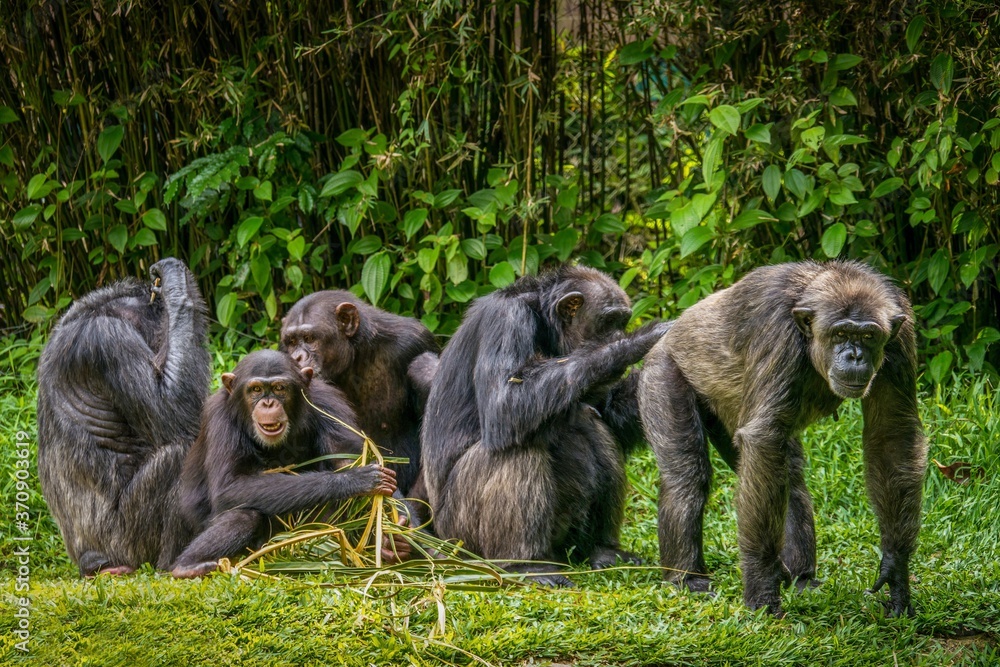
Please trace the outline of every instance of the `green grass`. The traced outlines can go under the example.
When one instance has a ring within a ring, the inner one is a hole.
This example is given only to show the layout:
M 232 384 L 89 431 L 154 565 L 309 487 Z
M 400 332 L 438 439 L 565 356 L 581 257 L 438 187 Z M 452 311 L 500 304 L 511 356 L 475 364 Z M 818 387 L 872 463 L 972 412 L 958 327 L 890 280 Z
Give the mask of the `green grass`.
M 946 463 L 961 459 L 986 467 L 987 479 L 962 486 L 948 481 L 932 466 L 925 483 L 924 523 L 912 568 L 917 616 L 913 619 L 885 618 L 880 599 L 863 594 L 874 578 L 879 555 L 876 524 L 864 496 L 860 439 L 860 414 L 856 404 L 844 411 L 839 422 L 825 421 L 806 432 L 809 484 L 815 499 L 821 588 L 802 594 L 785 593 L 786 618 L 780 621 L 742 608 L 733 507 L 734 476 L 719 463 L 705 528 L 706 555 L 719 594 L 715 599 L 681 592 L 663 583 L 651 568 L 577 575 L 578 589 L 554 591 L 528 587 L 489 593 L 442 592 L 446 634 L 434 634 L 440 607 L 431 593 L 417 590 L 380 591 L 374 598 L 355 588 L 324 588 L 322 576 L 293 581 L 245 581 L 219 574 L 200 581 L 176 581 L 147 569 L 128 579 L 77 579 L 39 493 L 32 468 L 31 515 L 30 637 L 27 655 L 16 649 L 14 525 L 14 436 L 19 429 L 35 435 L 33 368 L 39 346 L 8 341 L 0 345 L 0 367 L 7 369 L 0 385 L 0 485 L 4 490 L 4 511 L 0 529 L 0 631 L 0 664 L 75 665 L 304 665 L 315 664 L 382 665 L 493 664 L 804 665 L 1000 665 L 1000 484 L 997 480 L 1000 401 L 982 382 L 966 381 L 942 397 L 923 396 L 922 414 L 931 444 L 931 457 Z M 657 559 L 655 515 L 655 463 L 647 451 L 629 465 L 634 483 L 622 543 L 654 564 Z

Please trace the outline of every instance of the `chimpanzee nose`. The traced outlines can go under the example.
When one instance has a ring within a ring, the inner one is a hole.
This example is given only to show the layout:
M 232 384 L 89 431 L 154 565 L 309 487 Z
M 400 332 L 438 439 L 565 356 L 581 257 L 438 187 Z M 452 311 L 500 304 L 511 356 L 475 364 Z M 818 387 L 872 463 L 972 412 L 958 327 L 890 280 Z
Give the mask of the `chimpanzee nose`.
M 860 363 L 863 359 L 863 354 L 860 347 L 851 345 L 847 352 L 847 356 L 848 360 L 854 363 Z
M 307 357 L 306 353 L 300 350 L 296 350 L 292 355 L 293 360 L 301 367 L 305 362 Z

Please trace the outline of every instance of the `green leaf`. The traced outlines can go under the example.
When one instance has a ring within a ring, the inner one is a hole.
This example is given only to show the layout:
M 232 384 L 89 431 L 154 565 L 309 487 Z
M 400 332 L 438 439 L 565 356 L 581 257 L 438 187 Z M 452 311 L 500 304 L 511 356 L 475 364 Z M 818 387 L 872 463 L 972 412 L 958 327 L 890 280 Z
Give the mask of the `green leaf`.
M 905 38 L 908 50 L 912 53 L 914 53 L 925 26 L 926 22 L 926 18 L 922 15 L 918 15 L 913 18 L 907 27 L 905 34 Z
M 795 196 L 799 199 L 804 199 L 808 193 L 808 180 L 804 173 L 794 167 L 785 172 L 784 184 L 787 189 Z
M 296 261 L 301 260 L 304 254 L 306 241 L 304 237 L 299 235 L 289 241 L 287 245 L 287 250 L 291 259 L 296 260 Z
M 434 196 L 433 207 L 438 209 L 447 207 L 455 201 L 461 193 L 461 191 L 457 189 L 449 189 L 451 190 L 446 190 Z
M 453 285 L 457 285 L 466 281 L 468 277 L 468 263 L 467 258 L 464 253 L 459 250 L 454 256 L 448 259 L 446 268 L 448 279 Z
M 118 149 L 123 139 L 124 133 L 124 128 L 120 125 L 115 125 L 107 128 L 102 131 L 98 138 L 97 146 L 99 154 L 105 164 L 113 156 Z
M 727 228 L 732 231 L 738 231 L 752 227 L 763 222 L 774 222 L 778 219 L 763 210 L 757 209 L 745 210 L 733 220 Z
M 931 377 L 936 384 L 941 384 L 945 378 L 950 372 L 953 360 L 953 356 L 952 352 L 946 350 L 934 356 L 928 364 L 928 371 Z
M 467 280 L 458 285 L 448 285 L 445 290 L 449 297 L 454 301 L 458 303 L 466 303 L 475 297 L 477 288 L 475 282 Z
M 249 241 L 253 239 L 265 219 L 259 216 L 253 216 L 245 219 L 240 225 L 237 231 L 237 242 L 240 247 L 245 246 Z
M 346 192 L 349 188 L 354 188 L 364 181 L 364 177 L 359 172 L 352 170 L 347 170 L 333 174 L 325 183 L 320 193 L 320 198 L 334 197 Z
M 593 224 L 592 228 L 600 233 L 615 234 L 620 234 L 625 232 L 626 228 L 620 217 L 612 214 L 604 214 L 597 219 Z
M 238 300 L 236 292 L 229 292 L 218 301 L 217 306 L 216 314 L 219 321 L 223 326 L 228 327 L 233 325 L 232 319 L 235 313 Z
M 271 264 L 266 254 L 259 254 L 250 261 L 250 269 L 254 284 L 259 294 L 263 294 L 267 289 L 271 281 Z
M 474 238 L 464 239 L 461 242 L 462 251 L 469 257 L 474 260 L 480 261 L 486 258 L 487 253 L 485 244 L 482 239 Z
M 904 182 L 902 178 L 896 177 L 892 177 L 883 181 L 878 185 L 874 189 L 871 193 L 871 198 L 874 199 L 884 196 L 896 190 L 903 185 Z
M 740 126 L 741 118 L 739 111 L 734 107 L 730 105 L 721 105 L 709 111 L 709 119 L 712 124 L 731 135 L 735 135 L 738 131 Z
M 950 264 L 946 251 L 942 248 L 937 250 L 928 263 L 927 270 L 928 281 L 932 290 L 937 294 L 944 284 L 949 274 Z
M 829 258 L 834 258 L 838 257 L 844 246 L 847 236 L 847 230 L 845 224 L 838 222 L 832 225 L 824 231 L 821 241 L 821 245 L 824 252 Z
M 24 310 L 23 315 L 23 319 L 29 322 L 36 323 L 40 323 L 45 321 L 50 318 L 53 313 L 50 309 L 40 305 L 32 305 Z
M 935 57 L 930 66 L 930 79 L 935 88 L 945 94 L 949 93 L 954 75 L 954 62 L 951 56 L 946 53 L 942 53 Z
M 766 195 L 771 202 L 774 202 L 780 190 L 781 184 L 781 169 L 776 165 L 772 164 L 765 169 L 762 176 L 762 186 Z
M 0 125 L 8 124 L 17 121 L 18 117 L 14 111 L 9 107 L 4 105 L 0 105 Z
M 839 86 L 832 91 L 829 96 L 829 102 L 837 106 L 857 106 L 857 100 L 853 93 L 845 86 Z
M 149 229 L 144 228 L 138 230 L 133 238 L 135 245 L 143 247 L 155 245 L 157 242 L 154 233 Z
M 696 251 L 707 242 L 712 239 L 714 234 L 712 229 L 706 226 L 697 226 L 687 231 L 681 239 L 680 250 L 680 256 L 682 259 Z
M 859 56 L 851 54 L 836 54 L 829 62 L 828 68 L 834 71 L 842 71 L 853 67 L 863 61 L 863 58 Z
M 33 176 L 29 181 L 26 188 L 26 193 L 29 200 L 43 197 L 51 191 L 51 186 L 47 190 L 45 187 L 48 180 L 48 175 L 45 173 L 41 173 Z
M 12 222 L 15 229 L 19 231 L 24 231 L 30 227 L 42 210 L 42 205 L 31 205 L 20 210 L 14 215 Z
M 253 194 L 256 199 L 263 201 L 271 201 L 273 190 L 272 183 L 269 181 L 263 181 L 256 186 L 253 190 Z
M 811 192 L 799 209 L 798 214 L 799 217 L 803 217 L 807 215 L 823 204 L 826 198 L 826 195 L 823 188 L 817 188 Z
M 700 94 L 698 95 L 694 95 L 683 100 L 679 105 L 700 104 L 706 105 L 710 103 L 711 99 L 710 97 L 705 95 Z
M 760 143 L 769 144 L 771 143 L 770 127 L 774 124 L 770 123 L 766 124 L 756 123 L 745 130 L 744 133 L 747 139 Z
M 702 167 L 704 182 L 709 185 L 713 183 L 713 176 L 720 163 L 725 135 L 715 135 L 705 147 L 702 154 Z
M 0 164 L 10 167 L 14 167 L 14 157 L 12 148 L 8 145 L 0 146 Z
M 123 253 L 125 248 L 128 237 L 127 229 L 125 225 L 119 224 L 110 229 L 107 236 L 107 240 L 118 253 Z
M 514 283 L 516 276 L 512 266 L 509 262 L 503 261 L 491 268 L 489 275 L 489 280 L 492 285 L 497 288 L 502 288 Z
M 973 262 L 962 264 L 959 273 L 960 278 L 967 289 L 971 287 L 980 274 L 980 269 L 979 265 Z
M 429 210 L 422 208 L 412 209 L 405 214 L 402 226 L 407 241 L 421 229 L 428 217 Z
M 365 237 L 357 238 L 348 245 L 348 250 L 353 253 L 363 255 L 369 255 L 381 249 L 382 245 L 382 241 L 380 237 L 376 235 L 370 235 Z
M 801 137 L 802 142 L 806 144 L 811 150 L 817 150 L 819 144 L 823 139 L 825 135 L 825 128 L 822 126 L 818 126 L 809 129 L 802 132 Z
M 366 131 L 357 128 L 353 128 L 346 131 L 339 135 L 335 140 L 343 146 L 352 148 L 357 147 L 367 140 L 368 135 Z
M 648 59 L 654 55 L 651 39 L 632 42 L 623 46 L 618 55 L 619 63 L 624 66 L 632 65 L 640 63 Z
M 143 213 L 142 220 L 146 227 L 152 230 L 161 231 L 166 231 L 167 227 L 165 215 L 157 208 L 152 208 Z
M 380 299 L 388 283 L 391 267 L 391 259 L 387 253 L 383 252 L 372 256 L 367 259 L 362 269 L 361 282 L 364 292 L 371 303 L 377 306 Z
M 838 205 L 845 206 L 856 203 L 856 200 L 851 191 L 842 185 L 837 183 L 832 183 L 829 188 L 829 201 Z
M 286 265 L 285 272 L 286 280 L 296 289 L 300 289 L 304 278 L 302 269 L 297 265 Z

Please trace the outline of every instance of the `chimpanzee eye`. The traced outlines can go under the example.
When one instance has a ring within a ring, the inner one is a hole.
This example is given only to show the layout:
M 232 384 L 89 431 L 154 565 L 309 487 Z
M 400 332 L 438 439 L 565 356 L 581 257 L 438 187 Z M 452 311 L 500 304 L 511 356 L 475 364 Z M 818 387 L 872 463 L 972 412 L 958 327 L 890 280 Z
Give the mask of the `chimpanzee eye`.
M 250 387 L 250 391 L 253 393 L 259 393 L 263 390 L 262 389 L 259 385 L 254 385 Z
M 283 393 L 286 387 L 282 384 L 273 384 L 272 387 L 273 391 L 279 393 Z
M 864 339 L 869 340 L 873 338 L 873 336 L 871 333 L 867 333 L 863 335 L 863 337 Z
M 313 342 L 314 338 L 312 334 L 305 334 L 303 337 L 303 342 L 307 344 L 311 344 Z

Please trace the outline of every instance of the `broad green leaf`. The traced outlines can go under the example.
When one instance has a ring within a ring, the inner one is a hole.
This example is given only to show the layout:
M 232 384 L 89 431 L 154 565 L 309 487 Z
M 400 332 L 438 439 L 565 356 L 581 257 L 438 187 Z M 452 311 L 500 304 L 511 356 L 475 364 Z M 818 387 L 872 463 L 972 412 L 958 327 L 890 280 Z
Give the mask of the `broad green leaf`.
M 52 187 L 45 188 L 48 181 L 48 175 L 44 173 L 40 173 L 33 176 L 29 181 L 26 188 L 26 192 L 28 200 L 42 198 L 51 191 Z
M 821 241 L 821 245 L 824 252 L 829 258 L 834 258 L 838 257 L 846 241 L 847 235 L 846 226 L 840 222 L 836 222 L 824 231 Z
M 97 144 L 98 152 L 103 162 L 107 163 L 118 149 L 123 139 L 124 133 L 124 128 L 120 125 L 114 125 L 103 130 L 99 136 Z
M 433 203 L 433 207 L 438 209 L 447 207 L 455 201 L 461 193 L 461 191 L 457 189 L 449 189 L 441 192 L 434 196 Z
M 256 199 L 263 201 L 272 201 L 273 187 L 271 181 L 263 181 L 256 186 L 253 191 L 253 194 Z
M 12 222 L 15 229 L 21 231 L 28 229 L 38 216 L 42 209 L 42 205 L 31 205 L 20 210 L 14 215 Z
M 756 97 L 754 98 L 749 98 L 739 103 L 736 108 L 741 115 L 744 115 L 758 106 L 766 100 L 764 98 Z
M 14 167 L 14 157 L 12 148 L 8 145 L 0 146 L 0 164 L 10 167 Z
M 46 321 L 51 315 L 50 309 L 40 305 L 34 305 L 25 309 L 23 313 L 23 319 L 29 322 L 36 323 L 40 323 Z
M 304 255 L 306 241 L 303 236 L 299 235 L 289 241 L 287 245 L 287 250 L 291 259 L 296 260 L 296 261 L 301 260 Z
M 367 140 L 368 134 L 363 130 L 356 128 L 352 128 L 339 135 L 335 140 L 343 146 L 351 148 L 357 147 Z
M 762 222 L 774 222 L 778 219 L 763 210 L 757 209 L 745 210 L 733 220 L 727 228 L 732 231 L 738 231 L 752 227 Z
M 298 289 L 301 288 L 304 276 L 301 268 L 297 265 L 292 264 L 285 267 L 285 273 L 286 279 L 294 288 Z
M 769 144 L 771 143 L 771 139 L 770 130 L 772 123 L 765 124 L 755 123 L 745 130 L 744 133 L 747 139 L 760 143 Z
M 954 74 L 954 62 L 951 56 L 946 53 L 942 53 L 935 57 L 930 66 L 930 79 L 935 88 L 945 94 L 949 94 Z
M 245 246 L 249 241 L 253 239 L 265 219 L 259 216 L 253 216 L 245 219 L 240 225 L 237 231 L 237 242 L 240 247 Z
M 269 258 L 266 254 L 260 253 L 250 261 L 250 269 L 254 284 L 259 294 L 265 293 L 271 281 L 271 266 Z
M 157 243 L 155 235 L 150 229 L 145 228 L 137 230 L 134 237 L 134 243 L 136 246 L 145 247 L 155 245 Z
M 734 107 L 730 105 L 721 105 L 709 111 L 709 118 L 713 125 L 734 136 L 739 130 L 741 118 L 739 111 Z
M 702 156 L 702 162 L 703 177 L 706 184 L 713 184 L 713 175 L 718 167 L 721 157 L 724 139 L 724 135 L 716 135 L 705 147 Z
M 808 180 L 804 173 L 794 167 L 785 172 L 784 180 L 785 186 L 793 195 L 800 199 L 804 199 L 809 194 L 808 187 Z
M 837 106 L 857 106 L 857 100 L 854 94 L 845 86 L 839 86 L 830 93 L 829 102 Z
M 387 253 L 383 252 L 372 256 L 367 259 L 362 269 L 361 284 L 368 299 L 373 305 L 377 305 L 388 283 L 391 267 L 391 259 Z
M 144 225 L 150 229 L 158 231 L 166 231 L 167 227 L 165 215 L 157 208 L 152 208 L 143 213 L 142 218 Z
M 486 258 L 487 253 L 485 244 L 482 239 L 474 238 L 470 238 L 461 240 L 461 247 L 463 252 L 470 258 L 477 261 L 480 261 Z
M 357 186 L 364 181 L 364 177 L 358 172 L 353 170 L 348 170 L 333 174 L 325 183 L 321 191 L 320 196 L 322 198 L 338 196 L 349 189 Z
M 468 279 L 468 262 L 464 253 L 459 250 L 456 254 L 447 261 L 447 273 L 448 279 L 454 286 L 464 282 Z
M 802 132 L 801 137 L 802 142 L 806 144 L 811 149 L 816 151 L 825 134 L 825 128 L 822 126 L 817 126 L 809 129 Z
M 235 322 L 232 322 L 238 300 L 236 292 L 229 292 L 218 301 L 216 314 L 218 319 L 221 324 L 226 327 L 232 326 Z
M 597 219 L 593 224 L 592 228 L 600 233 L 613 234 L 620 234 L 626 231 L 626 228 L 620 217 L 612 214 L 604 214 Z
M 953 360 L 953 356 L 952 352 L 945 350 L 932 358 L 928 364 L 928 371 L 931 377 L 936 384 L 941 384 L 950 372 Z
M 928 263 L 927 270 L 928 281 L 932 290 L 937 294 L 941 289 L 949 274 L 950 264 L 947 252 L 943 248 L 937 250 Z
M 962 265 L 959 272 L 959 276 L 966 288 L 971 288 L 972 285 L 978 277 L 980 272 L 980 268 L 978 264 L 971 262 Z
M 505 287 L 513 283 L 516 278 L 514 269 L 509 262 L 504 261 L 497 264 L 490 271 L 489 276 L 489 280 L 492 285 L 497 288 Z
M 434 273 L 440 252 L 440 248 L 436 246 L 432 248 L 422 248 L 418 251 L 417 256 L 418 265 L 425 274 L 430 274 Z
M 698 95 L 694 95 L 683 100 L 679 105 L 700 104 L 706 105 L 710 103 L 711 99 L 710 97 L 705 95 L 700 94 Z
M 798 214 L 799 217 L 804 217 L 822 205 L 826 199 L 826 195 L 823 188 L 815 188 L 809 195 L 799 209 Z
M 905 38 L 908 50 L 912 53 L 914 53 L 925 26 L 926 22 L 925 16 L 921 15 L 917 15 L 912 19 L 907 27 L 905 34 Z
M 651 39 L 632 42 L 623 46 L 618 55 L 619 63 L 626 66 L 641 63 L 654 55 Z
M 356 254 L 365 255 L 373 254 L 382 248 L 382 241 L 380 237 L 374 234 L 365 237 L 357 238 L 348 245 L 349 251 Z
M 834 183 L 830 185 L 829 192 L 829 200 L 833 203 L 838 205 L 845 206 L 856 203 L 856 200 L 851 191 L 840 184 Z
M 762 186 L 766 195 L 771 202 L 774 202 L 780 191 L 781 183 L 781 169 L 776 165 L 772 164 L 765 169 L 762 176 Z
M 419 231 L 424 224 L 428 216 L 429 210 L 422 208 L 412 209 L 405 214 L 403 222 L 403 229 L 407 241 L 415 234 Z
M 470 280 L 467 280 L 458 285 L 448 285 L 445 290 L 449 297 L 454 301 L 460 303 L 466 303 L 475 297 L 477 288 L 476 283 Z
M 871 198 L 874 199 L 884 196 L 896 190 L 903 185 L 903 179 L 898 177 L 892 177 L 883 181 L 878 185 L 874 189 L 871 193 Z
M 862 57 L 852 54 L 836 54 L 830 61 L 828 66 L 830 70 L 838 71 L 845 70 L 853 67 L 863 61 Z
M 127 228 L 123 225 L 119 224 L 110 229 L 107 236 L 107 240 L 118 253 L 123 253 L 125 248 L 128 237 Z
M 712 239 L 714 234 L 712 229 L 706 226 L 697 226 L 687 231 L 681 239 L 680 250 L 680 256 L 682 259 L 696 251 L 707 242 Z
M 0 125 L 12 123 L 17 121 L 18 117 L 14 111 L 9 107 L 4 105 L 0 105 Z

